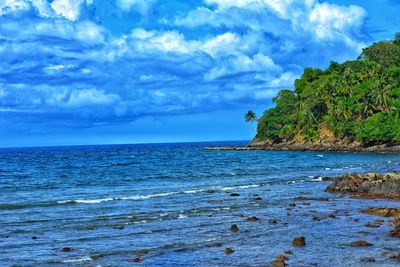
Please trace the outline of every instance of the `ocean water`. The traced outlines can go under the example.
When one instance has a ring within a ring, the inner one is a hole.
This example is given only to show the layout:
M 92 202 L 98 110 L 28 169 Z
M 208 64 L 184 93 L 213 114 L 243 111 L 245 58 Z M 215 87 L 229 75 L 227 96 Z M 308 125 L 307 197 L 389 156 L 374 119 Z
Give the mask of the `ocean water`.
M 400 170 L 400 154 L 358 154 L 243 151 L 205 151 L 204 147 L 238 143 L 194 143 L 190 144 L 168 144 L 4 149 L 0 149 L 0 266 L 268 266 L 275 257 L 289 250 L 293 251 L 287 262 L 291 266 L 399 266 L 397 262 L 388 259 L 389 254 L 400 251 L 400 241 L 387 235 L 392 227 L 388 218 L 380 228 L 368 228 L 364 225 L 379 218 L 362 214 L 361 209 L 369 207 L 399 207 L 399 202 L 384 200 L 362 200 L 323 192 L 330 182 L 322 182 L 320 176 L 336 176 L 348 172 L 389 171 Z M 367 248 L 352 248 L 347 245 L 355 240 L 366 240 L 374 245 Z M 292 247 L 291 240 L 299 236 L 306 236 L 306 247 Z M 316 197 L 327 197 L 330 201 L 295 201 L 297 196 Z M 376 263 L 361 262 L 362 257 L 375 257 Z M 235 233 L 230 230 L 231 224 L 237 224 L 240 230 Z M 224 253 L 226 247 L 236 251 L 229 255 Z M 246 221 L 251 216 L 259 217 L 260 221 Z M 69 252 L 62 252 L 65 247 L 71 248 Z M 133 262 L 139 256 L 142 262 Z M 329 214 L 335 214 L 336 218 L 329 218 Z M 321 221 L 314 221 L 312 217 L 318 217 Z M 296 207 L 288 207 L 292 203 L 296 203 Z M 233 198 L 232 193 L 241 195 Z

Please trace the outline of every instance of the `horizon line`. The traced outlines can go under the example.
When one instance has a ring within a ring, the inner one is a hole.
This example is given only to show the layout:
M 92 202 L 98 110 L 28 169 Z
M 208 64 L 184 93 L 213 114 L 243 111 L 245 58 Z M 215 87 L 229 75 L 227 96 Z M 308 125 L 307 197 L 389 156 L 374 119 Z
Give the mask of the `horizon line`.
M 57 148 L 80 147 L 84 147 L 107 146 L 118 146 L 141 145 L 153 145 L 182 144 L 189 144 L 212 143 L 216 143 L 239 142 L 249 142 L 252 140 L 216 140 L 212 141 L 210 140 L 208 141 L 192 141 L 170 142 L 149 142 L 127 143 L 111 143 L 105 144 L 107 143 L 101 144 L 77 144 L 55 145 L 40 145 L 34 146 L 36 145 L 30 146 L 0 146 L 0 149 L 18 149 L 39 148 Z

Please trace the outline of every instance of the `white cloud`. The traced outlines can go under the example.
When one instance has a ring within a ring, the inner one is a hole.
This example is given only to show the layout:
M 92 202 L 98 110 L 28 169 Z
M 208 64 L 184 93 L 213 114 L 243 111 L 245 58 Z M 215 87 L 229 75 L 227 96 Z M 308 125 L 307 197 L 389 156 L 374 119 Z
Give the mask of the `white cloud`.
M 30 9 L 30 4 L 23 0 L 0 0 L 0 16 L 11 13 L 19 11 L 26 11 Z
M 150 8 L 151 6 L 155 4 L 157 0 L 117 0 L 117 5 L 120 9 L 121 10 L 125 12 L 129 12 L 132 10 L 134 10 L 139 12 L 143 14 L 146 14 Z
M 80 11 L 81 5 L 86 1 L 82 0 L 54 0 L 51 4 L 51 6 L 55 12 L 57 14 L 71 21 L 76 21 L 80 15 Z

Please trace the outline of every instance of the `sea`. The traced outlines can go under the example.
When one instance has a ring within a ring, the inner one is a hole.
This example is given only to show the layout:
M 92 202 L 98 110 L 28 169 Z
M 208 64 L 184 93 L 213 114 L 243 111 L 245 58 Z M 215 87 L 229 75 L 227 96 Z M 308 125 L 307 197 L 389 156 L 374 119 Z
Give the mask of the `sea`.
M 348 196 L 326 193 L 325 189 L 330 183 L 321 177 L 335 177 L 345 173 L 387 172 L 400 171 L 400 154 L 291 152 L 246 151 L 208 151 L 205 147 L 233 145 L 244 145 L 246 142 L 214 142 L 210 143 L 193 143 L 17 148 L 0 148 L 0 266 L 269 266 L 278 255 L 286 255 L 289 266 L 399 266 L 399 262 L 389 258 L 400 251 L 400 240 L 389 236 L 391 228 L 390 218 L 379 218 L 360 212 L 367 207 L 400 207 L 399 202 L 375 199 L 356 199 Z M 292 239 L 304 235 L 307 244 L 303 247 L 292 247 Z M 349 247 L 350 242 L 364 240 L 374 245 L 368 247 Z M 380 227 L 370 228 L 365 226 L 377 219 L 385 220 Z M 295 198 L 302 196 L 308 198 L 328 198 L 328 202 Z M 237 225 L 239 231 L 230 231 L 233 224 Z M 259 220 L 247 220 L 254 216 Z M 228 248 L 234 253 L 226 254 Z

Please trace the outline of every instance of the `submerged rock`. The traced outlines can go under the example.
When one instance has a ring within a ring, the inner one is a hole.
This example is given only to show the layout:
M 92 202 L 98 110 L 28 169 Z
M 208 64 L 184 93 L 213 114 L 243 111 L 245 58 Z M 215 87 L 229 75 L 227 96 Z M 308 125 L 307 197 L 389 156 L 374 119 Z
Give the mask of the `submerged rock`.
M 241 195 L 237 193 L 236 193 L 231 193 L 230 196 L 233 197 L 237 197 Z
M 301 236 L 303 237 L 298 237 L 293 239 L 292 244 L 295 246 L 305 246 L 305 237 Z
M 261 220 L 260 219 L 254 216 L 252 217 L 250 217 L 246 220 L 249 221 L 253 221 L 251 222 L 257 221 Z
M 225 248 L 224 251 L 224 253 L 229 255 L 230 254 L 234 253 L 234 250 L 230 248 Z
M 294 198 L 295 201 L 329 201 L 329 199 L 328 198 L 320 197 L 321 198 L 307 197 L 302 196 Z M 303 204 L 304 206 L 304 203 Z
M 288 260 L 290 259 L 286 256 L 284 255 L 280 255 L 276 257 L 277 260 L 286 261 L 284 260 Z
M 365 247 L 372 246 L 372 244 L 367 242 L 368 241 L 364 241 L 360 240 L 359 241 L 355 241 L 351 243 L 350 242 L 350 246 L 355 247 Z
M 61 249 L 61 252 L 71 252 L 72 250 L 72 249 L 68 247 L 65 247 Z
M 275 260 L 271 262 L 272 266 L 275 267 L 283 267 L 287 266 L 287 265 L 284 260 Z
M 338 178 L 334 179 L 333 183 L 326 189 L 326 192 L 335 193 L 347 193 L 370 197 L 385 198 L 400 198 L 400 174 L 390 173 L 382 175 L 377 173 L 359 174 L 349 173 L 351 174 L 346 174 Z
M 400 238 L 400 209 L 394 208 L 378 208 L 374 207 L 361 211 L 366 214 L 384 217 L 389 218 L 387 217 L 391 217 L 395 218 L 391 221 L 393 223 L 394 227 L 390 232 L 390 236 L 398 238 Z M 381 222 L 377 220 L 376 219 L 375 223 Z
M 238 226 L 235 224 L 233 224 L 230 229 L 231 229 L 232 232 L 238 232 L 239 230 Z

